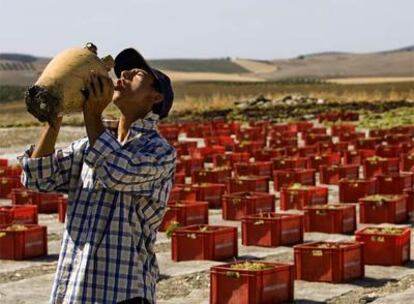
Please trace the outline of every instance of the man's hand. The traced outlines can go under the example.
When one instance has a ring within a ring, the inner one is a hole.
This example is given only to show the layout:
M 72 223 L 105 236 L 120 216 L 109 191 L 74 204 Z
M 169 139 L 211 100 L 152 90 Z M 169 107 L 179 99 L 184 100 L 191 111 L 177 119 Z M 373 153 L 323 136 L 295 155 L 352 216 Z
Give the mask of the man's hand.
M 98 75 L 96 72 L 92 71 L 89 78 L 85 80 L 85 87 L 88 92 L 88 96 L 85 102 L 83 111 L 85 117 L 101 117 L 104 110 L 108 105 L 111 101 L 113 96 L 114 90 L 114 86 L 113 82 L 109 77 L 102 75 Z
M 97 139 L 105 130 L 101 120 L 102 113 L 111 101 L 113 96 L 114 90 L 114 86 L 112 80 L 108 77 L 102 75 L 98 75 L 92 71 L 90 76 L 85 82 L 85 87 L 88 92 L 88 96 L 84 104 L 83 112 L 84 114 L 85 125 L 89 141 L 90 146 L 93 146 Z

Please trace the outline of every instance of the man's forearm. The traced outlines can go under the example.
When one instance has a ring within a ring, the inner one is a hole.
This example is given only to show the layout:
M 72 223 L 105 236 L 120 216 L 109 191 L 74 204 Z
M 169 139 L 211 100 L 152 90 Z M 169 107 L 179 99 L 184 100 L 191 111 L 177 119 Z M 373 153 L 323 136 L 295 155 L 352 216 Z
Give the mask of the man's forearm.
M 54 153 L 56 141 L 57 139 L 61 124 L 61 118 L 58 118 L 58 119 L 53 126 L 49 124 L 45 127 L 37 144 L 30 158 L 34 158 L 43 157 L 51 154 Z
M 103 133 L 105 129 L 102 122 L 101 116 L 93 115 L 84 115 L 85 123 L 86 130 L 89 141 L 89 145 L 92 146 L 94 145 L 98 137 Z

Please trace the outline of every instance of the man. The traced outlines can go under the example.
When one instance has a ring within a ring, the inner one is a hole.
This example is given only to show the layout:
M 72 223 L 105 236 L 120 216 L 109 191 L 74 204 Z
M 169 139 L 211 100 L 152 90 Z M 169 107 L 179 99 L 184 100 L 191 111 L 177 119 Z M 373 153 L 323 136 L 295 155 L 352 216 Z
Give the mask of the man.
M 169 78 L 161 72 L 151 68 L 141 55 L 135 49 L 125 49 L 115 59 L 115 72 L 119 79 L 115 84 L 107 77 L 92 73 L 90 78 L 85 83 L 88 94 L 83 110 L 87 137 L 74 142 L 68 148 L 53 151 L 62 120 L 60 117 L 54 125 L 46 126 L 37 145 L 27 149 L 23 155 L 18 157 L 23 169 L 22 181 L 27 188 L 42 191 L 55 191 L 68 193 L 69 200 L 63 241 L 51 296 L 51 303 L 154 303 L 158 268 L 154 250 L 154 244 L 158 228 L 163 216 L 174 176 L 176 155 L 175 150 L 158 134 L 156 127 L 158 120 L 167 116 L 173 102 L 173 92 Z M 102 125 L 101 114 L 111 101 L 119 108 L 121 114 L 116 137 Z

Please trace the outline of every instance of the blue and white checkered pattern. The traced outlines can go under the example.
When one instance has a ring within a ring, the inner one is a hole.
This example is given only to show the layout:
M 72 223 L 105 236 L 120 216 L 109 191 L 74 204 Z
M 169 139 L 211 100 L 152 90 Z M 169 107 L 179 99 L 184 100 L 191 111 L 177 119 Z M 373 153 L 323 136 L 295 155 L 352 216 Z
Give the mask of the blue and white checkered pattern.
M 175 149 L 160 136 L 156 129 L 158 115 L 151 112 L 144 118 L 136 121 L 130 127 L 127 141 L 121 144 L 108 129 L 101 134 L 93 146 L 89 146 L 87 137 L 74 142 L 67 149 L 58 149 L 51 155 L 39 158 L 29 158 L 35 146 L 31 146 L 18 158 L 23 167 L 22 182 L 26 187 L 39 191 L 55 191 L 68 193 L 69 200 L 63 241 L 53 288 L 50 303 L 114 303 L 136 297 L 146 298 L 150 303 L 155 303 L 155 288 L 159 272 L 154 249 L 157 230 L 162 220 L 174 177 L 176 157 Z

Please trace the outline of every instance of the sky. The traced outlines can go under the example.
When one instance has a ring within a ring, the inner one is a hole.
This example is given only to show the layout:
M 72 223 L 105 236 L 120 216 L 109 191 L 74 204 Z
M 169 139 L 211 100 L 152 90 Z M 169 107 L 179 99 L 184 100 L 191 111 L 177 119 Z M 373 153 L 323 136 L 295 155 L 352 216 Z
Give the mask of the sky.
M 408 46 L 414 44 L 414 0 L 408 0 L 206 0 L 119 0 L 115 1 L 99 0 L 0 0 L 0 53 L 11 52 L 50 57 L 67 48 L 81 46 L 90 40 L 98 46 L 99 55 L 115 55 L 125 47 L 135 47 L 148 59 L 173 58 L 220 58 L 224 57 L 262 59 L 290 58 L 305 54 L 329 51 L 338 51 L 363 53 L 393 49 Z

